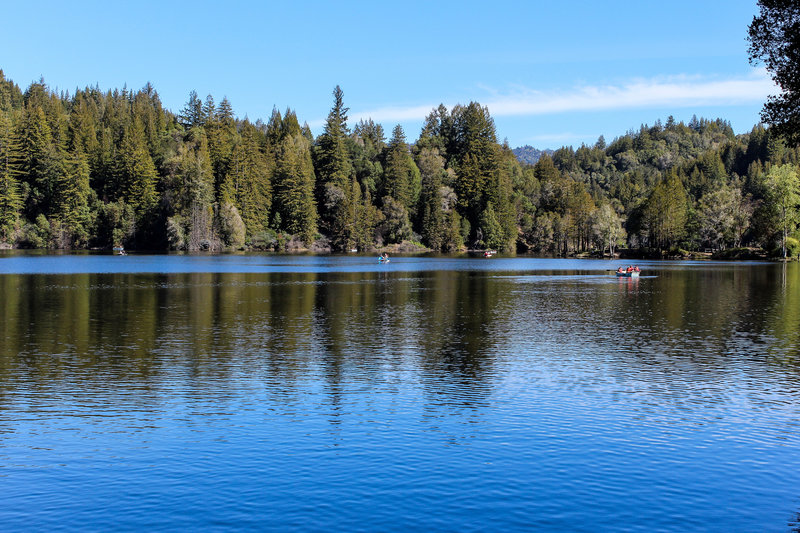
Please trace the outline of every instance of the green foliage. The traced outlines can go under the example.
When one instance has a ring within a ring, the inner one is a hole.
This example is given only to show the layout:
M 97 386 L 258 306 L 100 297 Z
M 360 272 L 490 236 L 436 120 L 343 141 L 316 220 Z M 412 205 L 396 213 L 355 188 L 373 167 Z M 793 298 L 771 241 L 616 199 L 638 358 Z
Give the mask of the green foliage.
M 447 236 L 449 225 L 447 211 L 453 208 L 442 195 L 443 190 L 444 160 L 436 149 L 423 148 L 417 156 L 417 164 L 419 168 L 421 177 L 421 191 L 419 211 L 420 215 L 420 230 L 423 241 L 428 247 L 438 251 L 443 250 L 447 245 Z
M 774 167 L 768 172 L 765 178 L 765 184 L 767 191 L 768 206 L 772 209 L 770 211 L 771 219 L 774 221 L 772 225 L 780 237 L 783 258 L 787 256 L 787 240 L 790 234 L 798 224 L 800 212 L 800 180 L 797 167 L 788 164 Z
M 398 243 L 412 238 L 412 232 L 408 212 L 402 204 L 391 197 L 386 196 L 383 200 L 383 209 L 382 207 L 383 220 L 380 230 L 384 244 Z
M 490 202 L 481 214 L 479 221 L 483 243 L 483 247 L 490 249 L 502 249 L 505 245 L 505 238 L 503 230 L 493 207 Z
M 278 234 L 272 229 L 268 228 L 251 235 L 248 243 L 251 248 L 262 250 L 272 250 L 276 249 L 278 242 Z
M 792 237 L 787 237 L 785 242 L 786 252 L 786 257 L 800 257 L 800 240 Z
M 420 192 L 420 174 L 412 158 L 405 140 L 405 135 L 401 126 L 397 125 L 394 129 L 392 138 L 389 143 L 386 159 L 386 167 L 384 173 L 382 190 L 384 195 L 393 198 L 408 211 L 415 211 Z
M 72 97 L 54 94 L 42 81 L 31 84 L 24 93 L 0 73 L 0 240 L 16 246 L 69 247 L 110 247 L 116 245 L 157 249 L 214 250 L 249 245 L 274 249 L 298 249 L 320 239 L 337 250 L 369 249 L 377 243 L 419 239 L 432 249 L 451 252 L 476 243 L 508 252 L 517 250 L 559 254 L 600 249 L 610 251 L 622 245 L 658 248 L 715 249 L 756 245 L 770 249 L 791 237 L 798 223 L 794 189 L 779 184 L 800 161 L 800 147 L 777 134 L 780 128 L 756 126 L 746 134 L 735 136 L 729 122 L 694 117 L 687 125 L 669 116 L 665 124 L 643 125 L 608 143 L 602 136 L 595 144 L 540 153 L 528 147 L 522 153 L 538 157 L 534 165 L 521 164 L 508 145 L 499 143 L 489 110 L 475 102 L 448 109 L 442 104 L 430 113 L 415 143 L 397 125 L 387 143 L 382 125 L 362 119 L 350 133 L 341 87 L 333 90 L 334 101 L 323 131 L 316 139 L 291 109 L 273 111 L 267 122 L 236 119 L 227 97 L 217 104 L 210 94 L 203 103 L 194 90 L 178 116 L 162 108 L 157 92 L 148 84 L 139 91 L 78 89 Z
M 216 214 L 216 226 L 218 229 L 218 233 L 224 245 L 236 249 L 242 248 L 245 244 L 246 234 L 245 225 L 237 209 L 231 202 L 227 201 L 218 206 Z
M 92 246 L 110 248 L 117 246 L 128 246 L 133 236 L 135 224 L 135 214 L 133 208 L 122 200 L 111 203 L 100 203 L 95 221 L 95 227 L 93 231 Z
M 133 208 L 139 222 L 152 213 L 158 202 L 158 195 L 156 188 L 158 177 L 155 166 L 148 150 L 143 126 L 140 121 L 134 120 L 132 126 L 125 131 L 122 142 L 116 171 L 117 197 L 122 199 Z
M 682 238 L 686 230 L 689 205 L 687 195 L 680 178 L 676 173 L 672 172 L 661 182 L 655 187 L 643 206 L 643 213 L 644 225 L 648 232 L 650 243 L 660 248 L 670 248 Z
M 277 153 L 277 162 L 274 177 L 276 214 L 281 222 L 280 228 L 300 237 L 307 246 L 311 244 L 317 231 L 317 210 L 314 198 L 314 185 L 315 179 L 309 141 L 298 131 L 293 134 L 286 134 L 279 142 Z
M 592 219 L 595 237 L 600 245 L 600 249 L 604 251 L 608 249 L 609 255 L 614 256 L 616 247 L 624 245 L 625 231 L 622 225 L 622 220 L 614 207 L 610 204 L 606 203 L 596 210 Z
M 17 241 L 19 248 L 30 248 L 35 249 L 50 248 L 54 246 L 53 237 L 53 233 L 50 222 L 43 214 L 39 214 L 36 218 L 35 222 L 25 224 L 22 228 L 21 233 Z
M 22 201 L 19 184 L 15 177 L 11 163 L 11 156 L 13 149 L 11 145 L 13 139 L 12 134 L 10 117 L 4 113 L 0 113 L 0 242 L 6 242 L 11 241 L 18 224 Z M 0 71 L 0 87 L 2 87 L 2 71 Z M 10 102 L 6 107 L 10 109 Z
M 347 147 L 347 138 L 349 133 L 347 125 L 347 110 L 343 102 L 343 92 L 337 85 L 333 92 L 334 104 L 328 116 L 323 133 L 317 140 L 314 155 L 315 168 L 317 169 L 318 185 L 317 195 L 322 228 L 331 236 L 331 241 L 338 250 L 350 250 L 355 244 L 357 231 L 355 225 L 358 218 L 358 206 L 360 199 L 360 187 L 356 181 L 354 171 Z
M 800 5 L 791 0 L 759 0 L 760 14 L 754 18 L 748 29 L 749 51 L 751 63 L 756 64 L 762 61 L 781 91 L 778 95 L 770 96 L 762 111 L 762 120 L 773 125 L 778 133 L 785 136 L 794 144 L 800 143 L 800 79 L 797 74 L 798 55 L 800 57 Z
M 85 157 L 80 151 L 70 156 L 66 156 L 64 172 L 57 183 L 58 194 L 55 213 L 61 225 L 62 231 L 59 247 L 65 248 L 86 246 L 89 238 L 88 227 L 91 216 L 89 205 L 89 199 L 94 194 L 90 187 L 89 164 Z
M 232 202 L 237 208 L 245 225 L 248 237 L 252 239 L 256 235 L 265 232 L 269 225 L 269 218 L 272 199 L 270 161 L 260 148 L 258 142 L 258 132 L 253 125 L 246 121 L 242 127 L 240 142 L 234 147 L 231 157 L 230 168 L 222 184 L 220 197 L 222 202 Z

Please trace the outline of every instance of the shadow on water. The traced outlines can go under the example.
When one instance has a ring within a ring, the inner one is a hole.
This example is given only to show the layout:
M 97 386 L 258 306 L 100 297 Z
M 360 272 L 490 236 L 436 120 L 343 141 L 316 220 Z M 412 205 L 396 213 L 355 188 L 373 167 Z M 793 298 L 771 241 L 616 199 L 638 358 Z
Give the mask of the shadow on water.
M 237 380 L 243 374 L 259 379 L 274 393 L 296 398 L 307 381 L 321 375 L 327 388 L 332 423 L 343 408 L 343 393 L 353 386 L 407 380 L 420 384 L 431 406 L 478 409 L 488 401 L 496 384 L 497 362 L 514 356 L 522 348 L 558 360 L 579 358 L 590 349 L 607 355 L 622 380 L 634 367 L 650 376 L 688 376 L 711 384 L 739 371 L 730 358 L 744 358 L 797 373 L 800 338 L 800 292 L 785 288 L 800 286 L 800 268 L 770 268 L 664 269 L 641 279 L 470 271 L 317 273 L 60 274 L 48 275 L 0 275 L 2 338 L 0 342 L 0 390 L 21 387 L 107 389 L 128 401 L 156 409 L 160 393 L 176 386 L 187 394 L 214 394 L 220 382 Z
M 543 276 L 496 276 L 481 272 L 387 273 L 148 274 L 0 275 L 2 338 L 0 342 L 0 373 L 10 374 L 16 365 L 45 380 L 70 375 L 78 379 L 128 379 L 147 383 L 172 363 L 181 362 L 192 380 L 220 377 L 236 368 L 254 368 L 290 382 L 313 365 L 322 365 L 332 386 L 349 372 L 378 372 L 382 364 L 412 357 L 419 372 L 445 374 L 459 387 L 478 387 L 490 375 L 493 356 L 518 326 L 552 324 L 568 338 L 619 345 L 621 355 L 678 354 L 724 367 L 724 357 L 732 351 L 764 347 L 771 362 L 793 367 L 797 365 L 800 340 L 800 294 L 785 285 L 800 286 L 800 270 L 793 268 L 776 284 L 775 269 L 666 270 L 651 279 L 612 279 L 596 290 L 578 279 Z M 643 345 L 648 350 L 630 350 Z
M 433 384 L 428 392 L 437 398 L 455 391 L 460 401 L 468 403 L 488 394 L 483 382 L 491 368 L 491 336 L 497 302 L 507 286 L 487 284 L 479 274 L 438 272 L 413 277 L 383 273 L 288 274 L 139 274 L 1 275 L 3 337 L 0 341 L 0 386 L 106 388 L 142 392 L 129 398 L 145 403 L 152 402 L 160 389 L 176 385 L 186 389 L 214 389 L 214 385 L 244 371 L 290 393 L 294 384 L 319 371 L 325 376 L 334 420 L 343 381 L 372 382 L 377 375 L 400 367 Z

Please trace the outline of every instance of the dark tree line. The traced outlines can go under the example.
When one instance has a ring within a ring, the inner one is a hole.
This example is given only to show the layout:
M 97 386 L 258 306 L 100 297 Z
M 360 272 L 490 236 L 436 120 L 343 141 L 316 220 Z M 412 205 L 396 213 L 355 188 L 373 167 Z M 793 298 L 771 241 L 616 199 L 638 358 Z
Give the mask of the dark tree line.
M 689 124 L 669 120 L 642 127 L 608 143 L 601 137 L 594 146 L 566 147 L 541 156 L 535 165 L 521 164 L 506 143 L 498 142 L 494 121 L 486 108 L 477 103 L 432 109 L 417 139 L 411 142 L 398 124 L 388 137 L 382 125 L 364 119 L 350 128 L 342 89 L 335 87 L 332 106 L 322 133 L 315 138 L 292 110 L 274 111 L 266 122 L 236 118 L 229 100 L 200 99 L 194 90 L 179 114 L 163 108 L 154 87 L 105 91 L 92 87 L 57 95 L 40 80 L 23 91 L 0 72 L 0 241 L 7 246 L 43 248 L 108 248 L 115 246 L 143 249 L 216 250 L 247 247 L 258 249 L 366 250 L 395 243 L 416 242 L 436 251 L 452 252 L 468 248 L 491 248 L 509 252 L 566 253 L 603 250 L 613 253 L 617 246 L 718 250 L 749 245 L 796 252 L 798 148 L 762 125 L 738 137 L 724 120 L 693 119 Z

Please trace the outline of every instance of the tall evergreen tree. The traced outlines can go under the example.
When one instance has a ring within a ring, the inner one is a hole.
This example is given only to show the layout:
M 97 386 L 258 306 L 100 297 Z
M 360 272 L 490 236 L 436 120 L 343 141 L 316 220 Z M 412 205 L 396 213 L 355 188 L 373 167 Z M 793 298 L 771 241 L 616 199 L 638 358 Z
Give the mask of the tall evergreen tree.
M 274 177 L 275 189 L 275 210 L 279 214 L 283 227 L 290 233 L 299 236 L 309 246 L 316 235 L 317 227 L 317 212 L 314 200 L 314 174 L 309 141 L 298 131 L 293 134 L 286 135 L 280 143 Z
M 420 231 L 424 244 L 437 251 L 442 251 L 446 245 L 447 219 L 441 192 L 443 187 L 442 178 L 444 171 L 444 159 L 438 154 L 438 150 L 425 148 L 418 155 L 417 160 L 421 175 L 420 215 Z
M 269 223 L 269 219 L 272 197 L 269 162 L 259 147 L 256 127 L 246 120 L 242 126 L 240 142 L 235 146 L 232 152 L 229 170 L 222 185 L 221 202 L 231 201 L 238 211 L 245 225 L 247 236 L 251 239 L 267 230 Z
M 658 183 L 644 204 L 644 220 L 649 232 L 651 242 L 657 247 L 663 249 L 676 245 L 685 234 L 688 217 L 689 200 L 680 177 L 676 171 L 670 171 L 664 180 Z
M 48 215 L 53 212 L 58 181 L 63 173 L 63 168 L 58 158 L 58 153 L 52 139 L 51 130 L 42 107 L 38 106 L 32 107 L 27 106 L 16 130 L 14 145 L 19 148 L 11 154 L 11 166 L 15 177 L 26 183 L 29 191 L 25 211 L 29 219 L 34 219 L 41 213 Z
M 158 204 L 158 194 L 156 188 L 158 177 L 155 166 L 148 150 L 143 126 L 139 120 L 134 119 L 132 126 L 126 130 L 122 141 L 117 160 L 117 189 L 115 196 L 122 199 L 132 207 L 139 222 L 151 214 Z
M 58 184 L 58 197 L 55 215 L 61 226 L 61 247 L 84 247 L 89 240 L 88 225 L 90 219 L 89 200 L 91 194 L 89 165 L 86 155 L 81 151 L 77 151 L 72 154 L 66 155 L 64 172 Z
M 398 124 L 393 130 L 393 134 L 388 146 L 383 186 L 383 194 L 394 199 L 408 211 L 414 212 L 419 196 L 420 189 L 419 172 L 409 152 L 403 128 Z
M 208 142 L 208 148 L 214 175 L 214 190 L 218 193 L 221 189 L 229 168 L 233 148 L 238 141 L 238 135 L 231 105 L 225 97 L 217 108 L 213 117 L 208 117 L 204 128 Z
M 4 110 L 0 108 L 0 241 L 7 243 L 12 240 L 14 232 L 17 226 L 22 202 L 19 189 L 19 184 L 14 175 L 11 161 L 13 149 L 11 145 L 13 138 L 10 115 L 10 105 Z M 0 80 L 2 80 L 2 71 L 0 71 Z
M 189 98 L 179 116 L 180 123 L 187 129 L 203 124 L 203 120 L 204 116 L 203 111 L 203 104 L 198 96 L 196 91 L 192 90 L 190 93 Z
M 317 194 L 323 228 L 329 233 L 335 247 L 342 250 L 351 248 L 355 242 L 355 224 L 357 217 L 357 206 L 360 199 L 360 188 L 356 182 L 346 143 L 348 134 L 347 119 L 348 108 L 344 106 L 342 89 L 337 85 L 333 92 L 334 104 L 327 118 L 323 133 L 319 136 L 316 143 L 315 158 L 318 179 Z

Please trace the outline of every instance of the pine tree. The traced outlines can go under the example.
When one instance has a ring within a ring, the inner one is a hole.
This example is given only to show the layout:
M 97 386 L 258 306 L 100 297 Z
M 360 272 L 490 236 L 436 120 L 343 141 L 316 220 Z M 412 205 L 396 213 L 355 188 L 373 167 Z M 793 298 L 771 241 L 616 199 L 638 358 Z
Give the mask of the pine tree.
M 671 170 L 664 179 L 656 185 L 644 205 L 644 212 L 643 217 L 649 232 L 651 242 L 661 249 L 668 248 L 675 245 L 685 235 L 688 216 L 689 199 L 678 173 Z
M 360 194 L 360 188 L 356 182 L 346 143 L 348 134 L 347 121 L 347 109 L 343 103 L 343 93 L 338 85 L 333 91 L 334 105 L 329 113 L 324 130 L 317 140 L 315 154 L 315 159 L 318 181 L 317 194 L 323 228 L 329 233 L 334 246 L 340 249 L 348 249 L 354 244 L 354 221 Z
M 489 249 L 505 248 L 505 237 L 503 229 L 499 222 L 491 201 L 489 202 L 484 210 L 481 214 L 479 221 L 479 226 L 483 236 L 484 246 Z
M 12 171 L 11 161 L 13 148 L 11 144 L 13 138 L 9 114 L 11 110 L 5 111 L 0 108 L 0 241 L 9 243 L 13 238 L 14 232 L 17 226 L 22 202 L 19 190 L 19 184 Z M 0 80 L 2 80 L 2 71 L 0 71 Z
M 210 94 L 208 94 L 204 103 L 201 110 L 203 125 L 205 125 L 210 121 L 215 120 L 217 112 L 213 96 Z
M 382 125 L 375 123 L 372 119 L 364 120 L 363 119 L 354 127 L 354 133 L 364 142 L 368 152 L 373 153 L 380 153 L 386 145 L 385 140 L 384 131 Z
M 424 243 L 429 247 L 437 251 L 442 251 L 446 242 L 447 217 L 443 205 L 443 200 L 441 195 L 442 183 L 442 175 L 444 171 L 444 159 L 438 155 L 438 150 L 425 148 L 419 154 L 417 159 L 422 181 L 420 200 L 420 231 Z
M 352 182 L 354 202 L 353 231 L 351 245 L 361 251 L 369 249 L 374 243 L 374 234 L 377 226 L 383 221 L 383 217 L 381 213 L 373 204 L 371 196 L 368 190 L 364 189 L 360 189 L 360 186 L 354 175 Z
M 158 195 L 156 188 L 158 177 L 155 166 L 148 150 L 144 134 L 144 129 L 140 121 L 135 118 L 132 126 L 125 131 L 117 162 L 116 182 L 119 188 L 113 195 L 117 198 L 121 198 L 132 207 L 138 220 L 142 219 L 156 208 L 158 201 Z
M 189 99 L 182 110 L 179 116 L 180 123 L 187 129 L 203 124 L 203 103 L 199 98 L 196 91 L 192 90 L 189 95 Z
M 58 203 L 55 215 L 62 228 L 62 246 L 69 247 L 84 247 L 89 240 L 88 225 L 90 217 L 89 198 L 91 193 L 88 160 L 83 152 L 77 151 L 72 154 L 66 155 L 65 171 L 58 183 Z
M 309 143 L 299 130 L 292 135 L 286 135 L 280 143 L 274 177 L 275 191 L 275 210 L 280 216 L 282 227 L 291 234 L 298 235 L 308 246 L 312 243 L 317 231 L 317 213 L 314 198 L 314 175 Z
M 208 149 L 214 174 L 214 190 L 219 193 L 229 168 L 233 148 L 238 141 L 238 135 L 232 109 L 229 101 L 225 97 L 216 109 L 214 116 L 206 118 L 205 130 L 208 143 Z
M 246 227 L 247 236 L 251 238 L 264 232 L 268 229 L 272 195 L 270 177 L 271 172 L 267 158 L 261 151 L 256 137 L 257 129 L 246 120 L 242 126 L 241 139 L 232 152 L 229 170 L 222 185 L 221 198 L 222 204 L 229 200 L 236 207 Z
M 49 215 L 54 211 L 56 186 L 63 173 L 63 168 L 53 141 L 49 124 L 41 107 L 26 107 L 15 133 L 14 146 L 19 147 L 11 155 L 10 161 L 13 174 L 16 179 L 27 184 L 30 191 L 26 202 L 25 211 L 28 218 L 33 221 L 39 214 Z
M 386 159 L 386 165 L 383 184 L 383 194 L 393 198 L 408 211 L 415 211 L 420 189 L 419 173 L 409 152 L 403 128 L 398 124 L 393 130 L 392 138 L 389 143 Z

